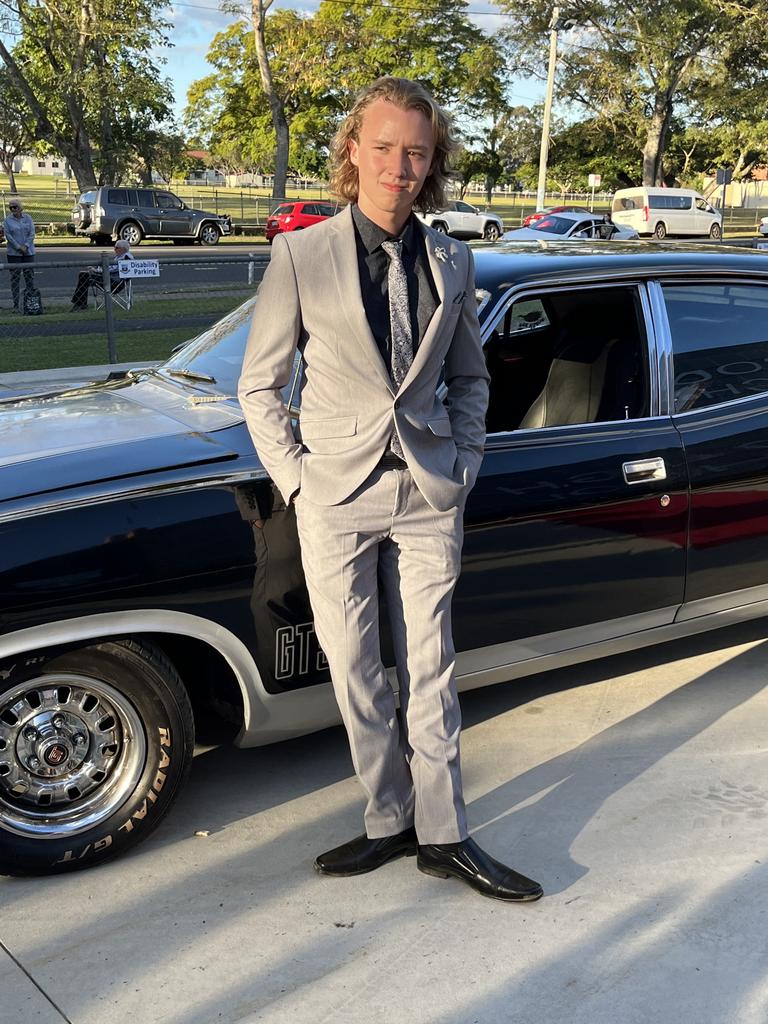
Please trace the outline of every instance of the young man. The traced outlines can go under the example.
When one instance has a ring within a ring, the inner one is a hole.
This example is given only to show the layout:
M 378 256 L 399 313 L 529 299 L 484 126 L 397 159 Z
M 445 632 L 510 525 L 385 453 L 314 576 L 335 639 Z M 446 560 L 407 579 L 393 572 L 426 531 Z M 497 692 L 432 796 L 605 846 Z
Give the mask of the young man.
M 7 246 L 7 261 L 9 265 L 10 283 L 14 313 L 21 313 L 20 279 L 22 271 L 19 265 L 33 265 L 35 250 L 34 244 L 35 230 L 34 223 L 30 215 L 24 212 L 22 201 L 16 197 L 11 197 L 8 204 L 9 212 L 3 223 Z M 34 271 L 31 266 L 25 266 L 23 270 L 25 291 L 31 291 L 34 287 Z
M 334 140 L 332 189 L 351 204 L 337 216 L 306 231 L 276 236 L 256 306 L 238 393 L 256 449 L 286 501 L 295 502 L 303 565 L 319 641 L 326 654 L 358 776 L 366 793 L 365 834 L 316 858 L 315 869 L 330 875 L 352 875 L 372 870 L 395 857 L 416 853 L 418 868 L 431 875 L 459 878 L 484 895 L 514 901 L 539 899 L 542 887 L 491 858 L 468 837 L 459 759 L 460 714 L 455 685 L 450 603 L 460 568 L 464 504 L 481 464 L 489 383 L 480 342 L 472 258 L 467 245 L 427 229 L 411 212 L 441 205 L 452 143 L 448 118 L 422 86 L 404 79 L 381 78 L 361 93 Z M 378 575 L 384 582 L 397 661 L 402 725 L 379 652 Z M 290 379 L 297 346 L 305 361 L 299 438 L 294 435 L 280 392 Z M 445 404 L 436 395 L 441 373 L 448 389 Z

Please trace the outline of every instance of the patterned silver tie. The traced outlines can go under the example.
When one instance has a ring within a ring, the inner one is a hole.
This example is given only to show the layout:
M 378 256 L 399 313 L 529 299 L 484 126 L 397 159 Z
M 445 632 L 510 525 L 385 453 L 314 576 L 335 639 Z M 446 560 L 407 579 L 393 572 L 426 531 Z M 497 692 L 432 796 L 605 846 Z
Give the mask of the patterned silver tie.
M 381 246 L 389 258 L 388 277 L 388 290 L 390 317 L 391 345 L 391 375 L 396 391 L 399 389 L 413 361 L 413 343 L 406 272 L 402 259 L 402 240 L 388 240 L 382 242 Z M 390 450 L 403 460 L 404 454 L 396 430 L 390 440 Z

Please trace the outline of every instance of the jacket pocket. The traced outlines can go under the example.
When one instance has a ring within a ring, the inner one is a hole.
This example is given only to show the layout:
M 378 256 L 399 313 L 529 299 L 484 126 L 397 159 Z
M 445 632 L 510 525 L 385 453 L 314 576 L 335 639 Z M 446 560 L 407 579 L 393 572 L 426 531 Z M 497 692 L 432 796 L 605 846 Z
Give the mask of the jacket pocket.
M 441 418 L 431 419 L 426 422 L 431 432 L 436 435 L 442 437 L 453 437 L 450 419 L 447 417 L 439 417 Z
M 317 419 L 300 416 L 299 423 L 302 439 L 311 440 L 353 436 L 357 431 L 357 416 L 336 417 Z

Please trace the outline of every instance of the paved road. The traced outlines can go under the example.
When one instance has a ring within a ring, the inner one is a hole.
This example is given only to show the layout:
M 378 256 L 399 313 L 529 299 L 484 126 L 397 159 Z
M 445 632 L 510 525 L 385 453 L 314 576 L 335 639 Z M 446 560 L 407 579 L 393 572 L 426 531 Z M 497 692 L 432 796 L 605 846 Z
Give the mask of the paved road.
M 142 280 L 141 287 L 144 292 L 176 286 L 187 286 L 192 289 L 217 284 L 248 283 L 248 263 L 223 263 L 221 257 L 237 257 L 245 259 L 252 252 L 262 258 L 269 257 L 270 250 L 268 245 L 227 244 L 214 247 L 167 245 L 142 245 L 133 250 L 136 258 L 157 259 L 161 262 L 161 278 Z M 109 248 L 90 246 L 62 246 L 61 248 L 39 247 L 36 257 L 35 268 L 37 286 L 44 292 L 69 292 L 73 289 L 78 271 L 89 265 L 99 264 L 103 251 L 111 255 Z M 0 305 L 8 305 L 9 284 L 5 261 L 0 254 Z M 66 263 L 72 267 L 50 267 L 50 263 Z M 257 267 L 255 280 L 259 281 L 264 269 Z
M 485 847 L 543 881 L 547 894 L 538 904 L 517 907 L 483 899 L 453 881 L 424 877 L 407 858 L 359 878 L 325 879 L 311 871 L 314 854 L 360 832 L 363 802 L 341 729 L 249 752 L 215 748 L 198 751 L 190 784 L 169 821 L 135 854 L 103 868 L 56 879 L 0 881 L 0 979 L 3 1019 L 14 1024 L 123 1024 L 475 1024 L 764 1024 L 768 1017 L 768 829 L 765 741 L 768 724 L 765 623 L 737 628 L 464 695 L 463 761 L 471 828 Z

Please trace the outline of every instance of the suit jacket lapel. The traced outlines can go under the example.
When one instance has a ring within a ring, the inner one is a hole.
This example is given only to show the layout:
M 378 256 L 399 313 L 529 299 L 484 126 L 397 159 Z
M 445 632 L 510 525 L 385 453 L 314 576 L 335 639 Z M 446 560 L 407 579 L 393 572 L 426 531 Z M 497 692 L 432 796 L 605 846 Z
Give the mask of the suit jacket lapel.
M 362 298 L 354 230 L 350 205 L 334 217 L 331 225 L 332 233 L 328 243 L 338 292 L 337 308 L 343 309 L 353 337 L 374 369 L 394 395 L 394 390 L 390 376 L 368 323 Z

